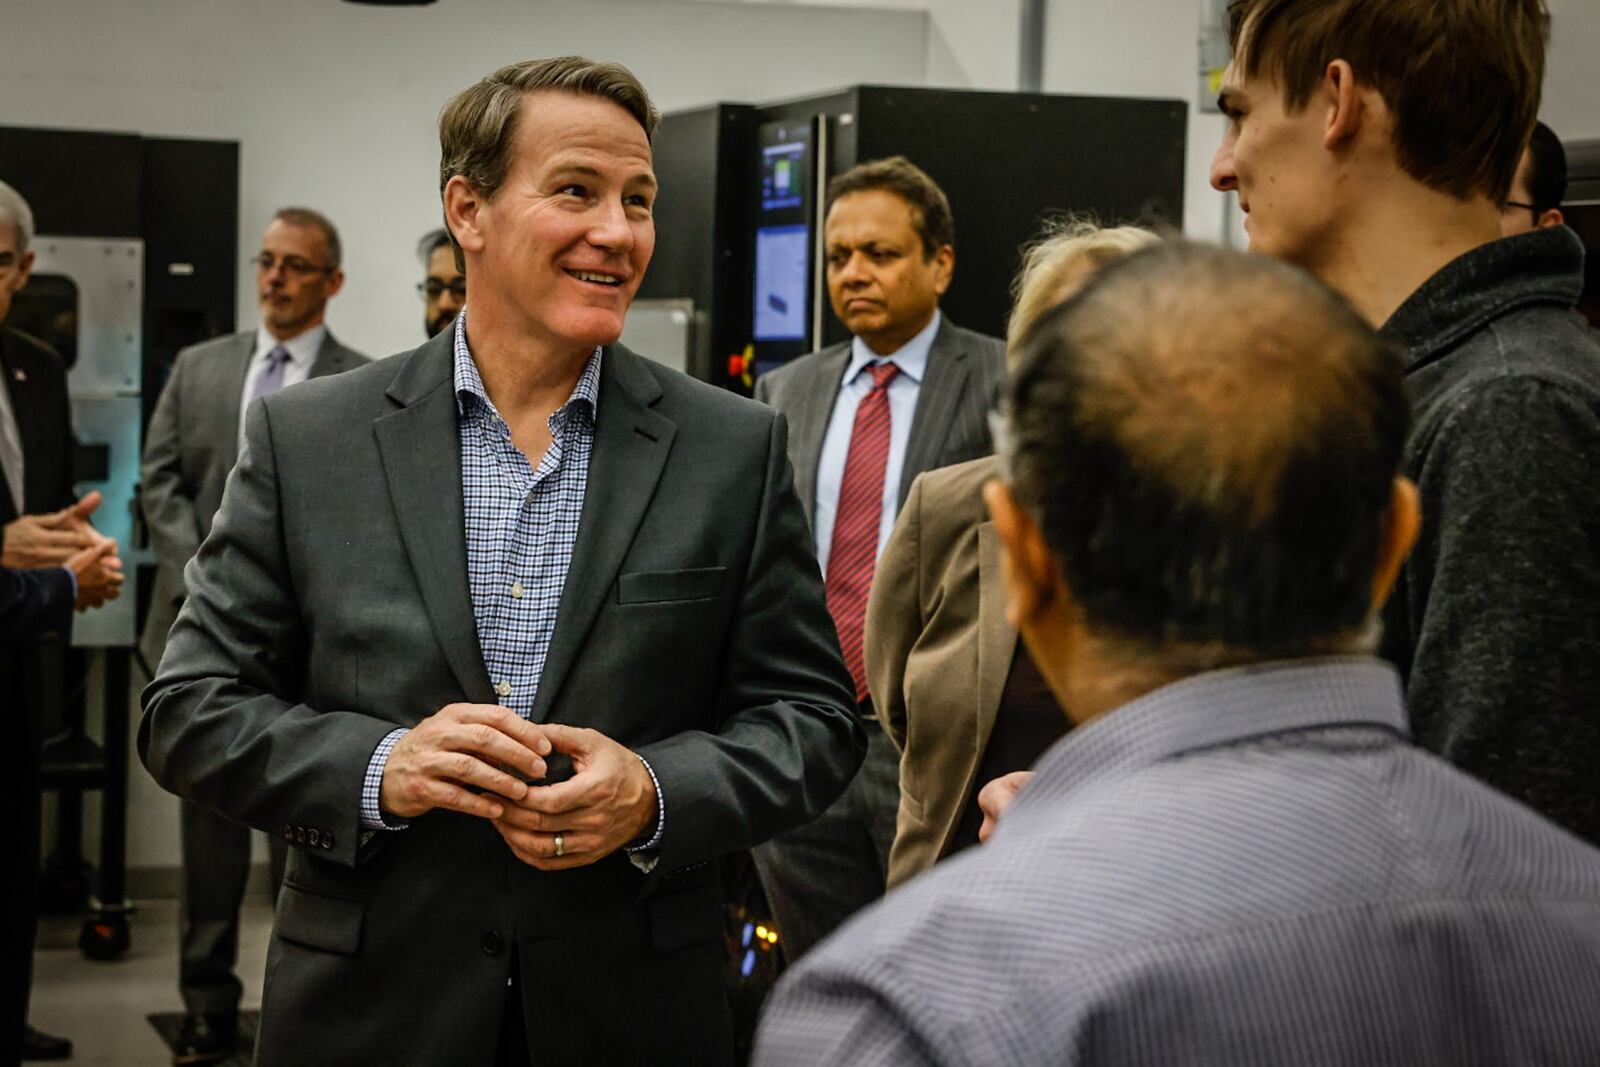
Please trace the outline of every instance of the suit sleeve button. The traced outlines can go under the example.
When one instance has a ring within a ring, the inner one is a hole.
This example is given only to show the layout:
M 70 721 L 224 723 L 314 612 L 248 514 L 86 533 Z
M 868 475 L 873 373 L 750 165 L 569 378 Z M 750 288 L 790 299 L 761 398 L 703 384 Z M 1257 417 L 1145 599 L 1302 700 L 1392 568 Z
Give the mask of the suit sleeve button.
M 321 840 L 321 847 L 326 850 L 333 848 L 335 839 L 333 833 L 329 831 L 324 831 Z
M 484 933 L 480 940 L 480 946 L 485 954 L 492 957 L 500 954 L 504 947 L 504 940 L 497 931 L 491 930 Z

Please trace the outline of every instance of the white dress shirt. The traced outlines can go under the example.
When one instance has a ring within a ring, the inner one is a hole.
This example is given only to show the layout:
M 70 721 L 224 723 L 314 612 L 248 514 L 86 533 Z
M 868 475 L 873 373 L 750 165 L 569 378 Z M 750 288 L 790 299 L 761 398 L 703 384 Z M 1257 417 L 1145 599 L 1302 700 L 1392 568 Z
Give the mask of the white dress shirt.
M 267 369 L 268 355 L 281 344 L 288 352 L 290 358 L 284 367 L 283 386 L 298 384 L 308 378 L 322 344 L 328 333 L 325 324 L 319 324 L 285 341 L 280 341 L 263 326 L 258 326 L 256 341 L 241 393 L 237 447 L 242 451 L 244 443 L 245 413 L 259 377 Z
M 872 376 L 864 372 L 869 364 L 877 362 L 894 362 L 900 371 L 888 386 L 890 413 L 890 447 L 884 476 L 882 517 L 876 554 L 880 556 L 893 528 L 898 508 L 900 484 L 914 416 L 932 345 L 943 318 L 937 308 L 927 326 L 891 355 L 878 355 L 859 336 L 853 339 L 851 353 L 822 444 L 817 474 L 814 525 L 818 564 L 825 575 L 839 496 L 858 404 L 873 388 Z

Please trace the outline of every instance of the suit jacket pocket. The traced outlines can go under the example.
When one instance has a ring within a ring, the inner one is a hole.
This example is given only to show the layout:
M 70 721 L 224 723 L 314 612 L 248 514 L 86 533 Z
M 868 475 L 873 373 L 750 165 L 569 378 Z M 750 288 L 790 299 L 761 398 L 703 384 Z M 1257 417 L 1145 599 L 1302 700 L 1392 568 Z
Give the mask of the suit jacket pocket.
M 652 943 L 659 952 L 671 952 L 720 938 L 722 933 L 722 899 L 719 885 L 715 879 L 716 865 L 708 865 L 707 871 L 711 877 L 694 877 L 692 885 L 676 886 L 669 881 L 646 901 L 651 927 Z
M 286 881 L 281 888 L 274 923 L 274 932 L 286 940 L 312 948 L 345 955 L 354 955 L 359 951 L 366 904 L 362 902 L 327 896 L 304 889 Z
M 726 581 L 727 567 L 708 567 L 691 569 L 626 573 L 619 575 L 617 583 L 617 599 L 620 604 L 649 603 L 711 599 L 722 593 Z

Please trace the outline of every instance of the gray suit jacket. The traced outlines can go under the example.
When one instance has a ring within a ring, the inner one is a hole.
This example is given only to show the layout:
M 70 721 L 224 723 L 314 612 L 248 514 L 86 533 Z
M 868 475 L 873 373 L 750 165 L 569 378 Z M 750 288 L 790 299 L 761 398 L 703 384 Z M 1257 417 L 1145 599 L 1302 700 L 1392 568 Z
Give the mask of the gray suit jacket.
M 255 346 L 256 330 L 222 336 L 180 351 L 148 427 L 141 468 L 143 509 L 158 561 L 157 577 L 141 645 L 147 657 L 155 664 L 184 596 L 183 569 L 208 534 L 228 475 L 237 460 L 240 399 Z M 341 345 L 329 331 L 310 370 L 311 379 L 337 373 L 368 363 L 367 356 Z
M 911 430 L 898 497 L 902 505 L 916 476 L 924 471 L 981 457 L 993 451 L 987 418 L 1004 373 L 1004 342 L 960 327 L 945 317 L 934 339 Z M 810 522 L 814 514 L 817 472 L 824 438 L 850 354 L 850 341 L 806 355 L 765 375 L 756 382 L 754 398 L 783 410 L 791 425 L 789 452 L 795 473 L 795 486 Z
M 359 814 L 364 770 L 381 737 L 457 701 L 496 702 L 476 634 L 469 580 L 450 331 L 413 352 L 272 395 L 249 409 L 246 444 L 211 532 L 185 573 L 189 590 L 156 679 L 145 692 L 138 751 L 158 781 L 173 792 L 293 841 L 269 954 L 257 1063 L 489 1063 L 515 949 L 528 1020 L 545 1062 L 731 1063 L 719 879 L 712 860 L 812 818 L 845 789 L 865 748 L 785 454 L 786 423 L 779 414 L 611 346 L 603 356 L 594 445 L 580 527 L 532 717 L 597 729 L 646 757 L 659 780 L 666 821 L 657 866 L 647 877 L 619 852 L 583 869 L 547 874 L 517 861 L 488 821 L 437 810 L 363 845 Z

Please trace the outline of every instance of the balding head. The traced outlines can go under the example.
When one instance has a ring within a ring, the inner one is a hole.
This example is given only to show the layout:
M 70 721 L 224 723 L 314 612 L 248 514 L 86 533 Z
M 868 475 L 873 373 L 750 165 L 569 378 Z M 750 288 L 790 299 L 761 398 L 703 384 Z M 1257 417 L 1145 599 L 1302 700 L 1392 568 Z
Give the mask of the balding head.
M 1183 671 L 1261 659 L 1361 648 L 1373 613 L 1374 577 L 1384 563 L 1384 529 L 1410 419 L 1401 360 L 1341 298 L 1308 276 L 1275 260 L 1178 242 L 1143 251 L 1111 266 L 1028 332 L 1010 388 L 1006 453 L 1014 494 L 1037 526 L 1090 633 Z

